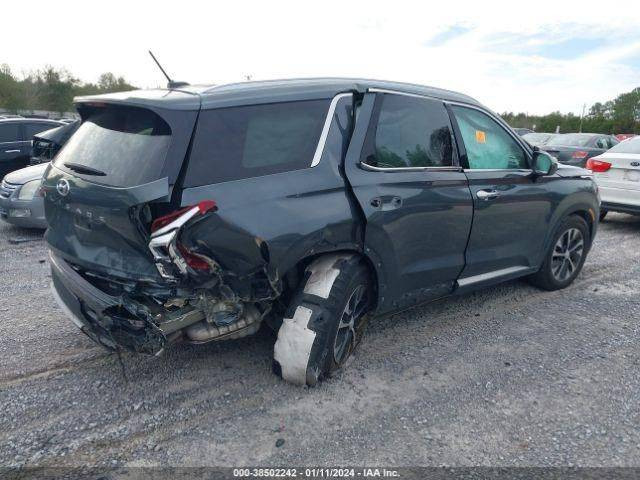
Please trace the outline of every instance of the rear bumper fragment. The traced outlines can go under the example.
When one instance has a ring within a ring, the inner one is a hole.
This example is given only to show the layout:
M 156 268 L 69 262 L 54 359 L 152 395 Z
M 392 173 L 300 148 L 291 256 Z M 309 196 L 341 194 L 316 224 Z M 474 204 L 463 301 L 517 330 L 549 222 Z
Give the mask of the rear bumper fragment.
M 81 330 L 96 342 L 110 349 L 122 348 L 140 353 L 157 354 L 162 350 L 167 342 L 165 335 L 154 325 L 142 318 L 138 318 L 124 307 L 121 299 L 107 294 L 92 285 L 73 269 L 65 260 L 50 252 L 49 256 L 52 272 L 52 287 L 56 299 L 67 314 Z

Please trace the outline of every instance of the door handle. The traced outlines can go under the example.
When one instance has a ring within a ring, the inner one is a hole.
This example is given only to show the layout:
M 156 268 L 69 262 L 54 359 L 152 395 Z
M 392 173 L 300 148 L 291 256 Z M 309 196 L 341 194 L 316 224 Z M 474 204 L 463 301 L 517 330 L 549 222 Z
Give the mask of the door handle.
M 476 194 L 476 195 L 478 199 L 486 201 L 495 199 L 499 197 L 500 195 L 499 191 L 493 190 L 479 190 Z
M 10 150 L 5 150 L 5 153 L 18 153 L 22 150 L 18 149 L 14 149 Z

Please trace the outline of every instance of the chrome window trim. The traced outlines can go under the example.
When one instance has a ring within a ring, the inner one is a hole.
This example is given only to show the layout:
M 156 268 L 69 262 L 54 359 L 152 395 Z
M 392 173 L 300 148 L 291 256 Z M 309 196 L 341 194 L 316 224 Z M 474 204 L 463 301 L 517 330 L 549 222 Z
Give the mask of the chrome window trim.
M 467 172 L 471 173 L 472 172 L 517 172 L 521 173 L 530 174 L 531 173 L 531 169 L 514 168 L 512 169 L 472 169 L 468 168 L 470 169 L 466 169 L 462 170 L 466 173 Z
M 378 167 L 372 166 L 360 161 L 360 166 L 365 170 L 377 172 L 408 172 L 414 171 L 418 172 L 431 171 L 431 172 L 444 171 L 461 172 L 463 171 L 461 166 L 448 166 L 416 167 Z
M 315 167 L 320 163 L 330 128 L 334 117 L 338 102 L 343 98 L 350 96 L 353 97 L 353 93 L 349 92 L 350 93 L 341 93 L 334 96 L 330 104 L 329 108 L 318 143 L 310 167 Z
M 417 98 L 425 98 L 437 100 L 445 102 L 445 100 L 430 95 L 422 94 L 418 94 L 393 90 L 388 89 L 376 88 L 367 88 L 367 92 L 371 93 L 375 93 L 392 94 L 405 96 Z

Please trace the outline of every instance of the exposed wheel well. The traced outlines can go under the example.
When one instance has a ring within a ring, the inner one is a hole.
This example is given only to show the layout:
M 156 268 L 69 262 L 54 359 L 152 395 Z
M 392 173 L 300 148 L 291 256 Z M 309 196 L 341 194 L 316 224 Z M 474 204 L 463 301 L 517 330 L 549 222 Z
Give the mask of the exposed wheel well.
M 575 215 L 580 217 L 586 222 L 589 228 L 589 232 L 591 241 L 593 240 L 593 231 L 595 218 L 594 218 L 592 213 L 588 210 L 577 210 L 579 211 L 572 212 L 571 215 Z
M 307 266 L 312 262 L 323 255 L 339 253 L 350 253 L 359 257 L 367 269 L 371 279 L 371 283 L 375 290 L 372 295 L 376 302 L 373 308 L 377 308 L 378 288 L 378 279 L 376 270 L 371 260 L 361 252 L 356 250 L 339 250 L 324 252 L 308 256 L 298 261 L 295 266 L 288 271 L 283 277 L 283 301 L 287 301 L 287 296 L 294 292 L 304 279 L 304 273 Z

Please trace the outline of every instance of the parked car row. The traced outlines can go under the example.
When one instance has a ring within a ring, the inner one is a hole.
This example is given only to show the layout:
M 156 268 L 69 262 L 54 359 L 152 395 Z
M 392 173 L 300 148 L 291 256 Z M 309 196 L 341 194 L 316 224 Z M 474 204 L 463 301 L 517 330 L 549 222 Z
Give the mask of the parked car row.
M 12 224 L 23 227 L 45 229 L 47 225 L 44 214 L 43 198 L 39 189 L 40 184 L 48 163 L 52 160 L 60 149 L 78 128 L 81 122 L 77 121 L 70 124 L 66 124 L 34 135 L 32 143 L 31 166 L 14 171 L 6 175 L 0 184 L 0 219 Z
M 32 138 L 37 134 L 50 129 L 64 125 L 62 122 L 45 119 L 25 118 L 10 118 L 6 119 L 0 119 L 0 179 L 8 173 L 18 169 L 29 165 L 32 149 Z

